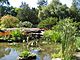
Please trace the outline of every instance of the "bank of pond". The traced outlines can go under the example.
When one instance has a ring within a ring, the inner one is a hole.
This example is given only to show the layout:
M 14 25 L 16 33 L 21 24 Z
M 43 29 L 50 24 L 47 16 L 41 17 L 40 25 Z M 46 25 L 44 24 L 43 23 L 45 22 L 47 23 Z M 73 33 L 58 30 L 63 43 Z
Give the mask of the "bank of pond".
M 5 43 L 0 42 L 0 60 L 62 60 L 62 50 L 61 52 L 62 48 L 61 46 L 63 46 L 59 43 L 52 43 L 44 41 L 39 41 L 38 44 L 34 45 L 36 44 L 31 45 L 27 45 L 27 43 L 26 42 L 22 43 L 18 42 L 19 43 L 12 42 L 14 43 L 7 43 L 3 42 Z M 80 54 L 79 50 L 75 55 L 74 53 L 73 60 L 75 59 L 78 60 L 80 59 L 79 52 Z M 30 43 L 33 42 L 32 40 Z
M 0 60 L 27 60 L 25 59 L 30 60 L 52 60 L 52 56 L 50 56 L 54 53 L 57 53 L 60 49 L 60 44 L 55 45 L 57 44 L 49 44 L 49 45 L 45 43 L 41 44 L 43 43 L 38 44 L 38 46 L 31 47 L 26 45 L 26 43 L 0 43 Z M 54 46 L 56 45 L 56 47 Z
M 0 42 L 21 42 L 25 41 L 25 42 L 29 40 L 33 40 L 38 39 L 42 37 L 44 32 L 44 29 L 36 28 L 6 28 L 8 29 L 0 30 Z
M 47 33 L 46 35 L 46 39 L 43 35 L 44 31 L 43 29 L 34 28 L 32 29 L 34 30 L 30 29 L 26 31 L 26 29 L 21 30 L 19 29 L 12 29 L 11 31 L 11 29 L 4 31 L 1 30 L 0 33 L 0 54 L 1 52 L 0 56 L 0 60 L 64 60 L 63 58 L 65 57 L 63 57 L 62 48 L 64 51 L 65 54 L 64 46 L 66 49 L 67 45 L 66 46 L 62 45 L 60 39 L 59 41 L 60 37 L 59 39 L 59 33 L 57 36 L 57 32 L 55 33 L 54 34 L 51 30 L 46 32 L 50 32 L 49 35 L 50 35 L 49 37 Z M 77 50 L 73 52 L 72 49 L 72 48 L 68 48 L 71 50 L 69 51 L 68 52 L 68 53 L 72 53 L 69 58 L 71 58 L 73 60 L 80 60 L 80 56 L 76 56 L 78 55 L 74 53 L 76 52 L 80 52 L 80 49 L 77 49 L 80 47 L 80 43 L 79 41 L 80 37 L 76 37 L 78 38 L 76 40 L 78 41 L 75 43 L 76 45 L 78 47 L 73 49 Z M 57 40 L 58 38 L 58 41 L 54 41 L 52 40 Z M 70 45 L 70 47 L 72 46 L 73 47 L 73 45 Z M 53 35 L 50 34 L 53 33 Z M 64 58 L 66 59 L 68 57 Z M 54 39 L 53 37 L 54 35 Z M 66 41 L 65 43 L 67 43 Z M 67 53 L 67 49 L 66 51 Z

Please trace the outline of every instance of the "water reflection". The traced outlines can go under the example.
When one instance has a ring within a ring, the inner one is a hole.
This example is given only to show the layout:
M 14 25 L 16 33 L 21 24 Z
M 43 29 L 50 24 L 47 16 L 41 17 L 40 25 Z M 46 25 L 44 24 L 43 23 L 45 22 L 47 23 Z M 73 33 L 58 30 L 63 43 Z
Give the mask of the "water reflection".
M 17 60 L 18 55 L 19 55 L 17 51 L 14 49 L 10 48 L 6 48 L 5 51 L 9 51 L 9 53 L 7 55 L 5 52 L 3 57 L 0 57 L 0 60 Z M 1 54 L 0 53 L 0 55 L 1 55 Z
M 3 53 L 1 54 L 0 55 L 1 57 L 0 58 L 0 60 L 17 60 L 18 55 L 19 57 L 19 51 L 18 53 L 15 49 L 11 48 L 7 48 L 3 49 L 3 51 L 5 53 L 0 52 Z M 40 56 L 38 54 L 39 54 L 39 50 L 32 50 L 30 51 L 34 54 L 37 54 L 37 57 L 36 60 L 41 60 Z M 51 60 L 51 58 L 49 54 L 48 54 L 44 56 L 43 60 Z M 2 55 L 3 54 L 3 56 L 1 56 Z M 1 51 L 1 50 L 0 49 L 0 51 Z
M 51 58 L 49 54 L 46 54 L 43 59 L 44 60 L 51 60 Z
M 11 45 L 8 43 L 0 43 L 0 60 L 17 60 L 18 55 L 19 57 L 20 52 L 24 51 L 22 50 L 27 50 L 27 46 L 25 42 L 24 44 L 22 43 L 17 43 L 14 45 L 11 44 Z M 50 57 L 51 53 L 54 53 L 55 49 L 53 51 L 53 48 L 55 48 L 55 45 L 43 45 L 45 46 L 41 45 L 38 47 L 31 47 L 33 48 L 29 47 L 28 49 L 30 49 L 28 50 L 35 54 L 37 54 L 37 59 L 35 60 L 51 60 L 51 55 Z M 40 47 L 42 49 L 41 52 L 38 50 L 36 49 Z
M 7 47 L 6 49 L 4 48 L 0 48 L 0 51 L 1 55 L 0 53 L 0 58 L 6 56 L 7 54 L 8 56 L 11 50 L 10 48 L 9 51 Z

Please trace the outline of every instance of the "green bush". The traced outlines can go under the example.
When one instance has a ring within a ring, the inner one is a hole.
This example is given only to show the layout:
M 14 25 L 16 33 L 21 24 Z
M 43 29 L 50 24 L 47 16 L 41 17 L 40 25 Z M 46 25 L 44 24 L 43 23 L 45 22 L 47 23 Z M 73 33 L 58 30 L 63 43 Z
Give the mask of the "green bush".
M 76 47 L 79 51 L 80 49 L 80 37 L 76 37 Z
M 3 16 L 1 19 L 1 27 L 4 28 L 10 28 L 17 27 L 18 22 L 19 24 L 19 19 L 15 17 L 10 15 L 5 15 L 7 16 Z
M 11 33 L 12 36 L 16 37 L 20 37 L 21 35 L 21 31 L 19 30 L 13 30 Z
M 46 18 L 46 19 L 41 21 L 38 25 L 39 28 L 50 28 L 51 30 L 52 26 L 53 26 L 57 23 L 58 19 L 56 18 L 48 17 L 50 18 Z
M 46 38 L 52 42 L 57 42 L 61 40 L 60 37 L 60 33 L 52 30 L 47 30 L 49 31 L 45 31 L 44 34 L 44 38 Z
M 33 25 L 31 22 L 27 21 L 22 22 L 20 21 L 18 25 L 18 27 L 22 27 L 31 28 Z
M 20 40 L 22 37 L 22 32 L 19 30 L 14 30 L 11 32 L 11 36 L 13 37 L 10 37 L 12 41 L 13 40 Z
M 72 19 L 68 18 L 65 19 L 60 21 L 59 21 L 56 25 L 52 27 L 52 30 L 49 30 L 44 33 L 44 37 L 48 40 L 56 42 L 56 41 L 60 41 L 62 45 L 62 56 L 64 57 L 61 57 L 65 59 L 63 60 L 71 60 L 71 56 L 72 58 L 74 51 L 75 53 L 76 47 L 75 43 L 76 45 L 76 38 L 75 40 L 76 36 L 77 27 L 75 25 L 76 21 L 75 24 Z M 66 53 L 67 53 L 67 54 L 66 55 Z
M 60 33 L 61 33 L 61 37 L 60 35 L 62 47 L 62 52 L 64 60 L 71 60 L 71 58 L 74 52 L 75 52 L 76 44 L 75 46 L 76 41 L 75 37 L 76 39 L 76 31 L 77 29 L 75 25 L 74 24 L 73 20 L 69 18 L 66 18 L 66 19 L 59 21 L 59 22 L 56 26 L 52 28 L 54 32 L 55 31 L 56 31 Z M 66 55 L 66 53 L 67 53 L 67 54 Z
M 27 57 L 28 57 L 30 53 L 30 52 L 26 50 L 26 51 L 21 52 L 20 57 L 24 57 L 22 58 Z
M 22 54 L 18 55 L 23 58 L 27 57 L 31 57 L 32 55 L 32 57 L 37 55 L 30 52 L 27 50 L 24 51 L 20 53 Z
M 60 52 L 52 54 L 52 56 L 51 54 L 52 58 L 62 58 L 62 51 L 60 51 Z

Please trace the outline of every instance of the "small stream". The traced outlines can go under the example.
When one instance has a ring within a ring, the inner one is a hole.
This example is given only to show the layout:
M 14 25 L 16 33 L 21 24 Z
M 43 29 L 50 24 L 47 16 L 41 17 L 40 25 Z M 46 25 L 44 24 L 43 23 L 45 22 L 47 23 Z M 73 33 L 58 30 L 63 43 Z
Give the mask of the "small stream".
M 0 43 L 0 60 L 17 60 L 17 58 L 18 58 L 20 53 L 25 50 L 27 49 L 26 43 L 15 43 L 17 44 L 9 43 Z M 35 49 L 34 50 L 31 48 L 38 48 L 36 47 L 31 47 L 27 48 L 31 51 L 30 52 L 37 54 L 37 56 L 36 60 L 51 60 L 51 54 L 54 53 L 54 49 L 52 48 L 54 48 L 53 45 L 47 46 L 49 45 L 43 45 L 39 47 L 43 49 L 43 51 L 39 52 L 39 51 Z

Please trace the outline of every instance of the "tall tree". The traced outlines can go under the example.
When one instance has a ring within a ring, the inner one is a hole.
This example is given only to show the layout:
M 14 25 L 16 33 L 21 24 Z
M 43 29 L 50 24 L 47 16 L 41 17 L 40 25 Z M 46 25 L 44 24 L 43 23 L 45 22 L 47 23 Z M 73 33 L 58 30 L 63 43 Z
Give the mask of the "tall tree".
M 80 17 L 80 9 L 78 5 L 79 3 L 80 5 L 79 1 L 80 2 L 79 0 L 73 0 L 72 5 L 70 9 L 70 14 L 72 19 L 73 17 L 75 22 L 76 21 L 79 22 L 80 20 L 79 21 Z
M 28 5 L 29 4 L 24 3 L 26 2 L 22 3 L 23 4 L 19 7 L 21 7 L 21 11 L 20 9 L 17 15 L 17 16 L 22 22 L 27 21 L 31 22 L 33 24 L 37 24 L 38 23 L 37 10 L 34 8 L 31 9 Z
M 80 9 L 80 0 L 73 0 L 72 5 L 76 7 L 78 9 Z
M 36 3 L 40 6 L 42 6 L 47 5 L 48 1 L 46 0 L 38 0 L 38 3 Z
M 4 10 L 6 10 L 5 6 L 3 6 L 4 4 L 9 5 L 10 5 L 10 4 L 8 0 L 0 0 L 0 17 L 3 16 L 4 12 Z
M 0 0 L 0 6 L 4 4 L 10 5 L 9 1 L 7 0 Z
M 53 17 L 62 18 L 62 19 L 68 16 L 69 15 L 68 10 L 69 10 L 67 6 L 66 5 L 62 5 L 59 1 L 60 0 L 52 0 L 52 2 L 47 6 L 42 8 L 42 11 L 41 9 L 38 15 L 39 18 L 43 20 L 44 19 L 48 17 Z
M 14 16 L 16 16 L 17 15 L 16 8 L 15 9 L 12 5 L 11 7 L 7 6 L 1 6 L 0 9 L 0 17 L 1 17 L 8 14 Z

